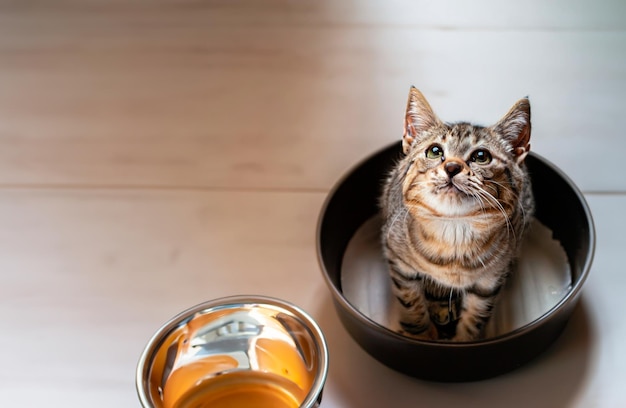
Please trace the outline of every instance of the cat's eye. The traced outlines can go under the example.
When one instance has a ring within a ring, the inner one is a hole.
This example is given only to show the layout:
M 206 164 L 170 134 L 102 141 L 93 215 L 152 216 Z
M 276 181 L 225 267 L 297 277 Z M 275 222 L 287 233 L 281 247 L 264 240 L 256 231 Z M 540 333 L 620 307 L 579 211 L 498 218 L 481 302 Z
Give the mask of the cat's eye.
M 471 158 L 472 161 L 480 165 L 484 165 L 488 164 L 492 161 L 492 157 L 489 151 L 484 149 L 478 149 L 472 153 Z
M 427 149 L 425 153 L 427 158 L 432 159 L 439 159 L 443 157 L 443 151 L 442 147 L 436 144 L 435 144 L 433 145 L 432 145 Z

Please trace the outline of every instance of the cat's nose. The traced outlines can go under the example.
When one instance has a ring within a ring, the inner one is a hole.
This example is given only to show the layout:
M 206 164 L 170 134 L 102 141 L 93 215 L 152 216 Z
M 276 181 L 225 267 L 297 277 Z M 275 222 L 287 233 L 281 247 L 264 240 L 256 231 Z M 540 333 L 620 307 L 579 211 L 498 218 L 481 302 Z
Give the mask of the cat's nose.
M 461 172 L 462 168 L 462 165 L 454 161 L 450 161 L 444 164 L 444 168 L 449 177 L 452 178 L 457 174 Z

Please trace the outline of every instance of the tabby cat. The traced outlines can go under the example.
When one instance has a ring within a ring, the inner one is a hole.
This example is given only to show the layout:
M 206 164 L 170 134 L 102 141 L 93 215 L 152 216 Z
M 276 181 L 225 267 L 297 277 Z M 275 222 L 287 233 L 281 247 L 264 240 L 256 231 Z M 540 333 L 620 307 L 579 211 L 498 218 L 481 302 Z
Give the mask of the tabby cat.
M 406 113 L 402 143 L 403 155 L 386 180 L 380 202 L 383 219 L 382 242 L 384 254 L 388 262 L 392 290 L 400 305 L 400 333 L 421 339 L 457 341 L 471 341 L 484 337 L 484 328 L 493 311 L 494 303 L 518 254 L 521 241 L 534 209 L 530 180 L 524 161 L 530 149 L 530 104 L 527 98 L 520 99 L 499 122 L 489 128 L 462 122 L 449 124 L 439 120 L 422 94 L 415 87 L 411 87 Z

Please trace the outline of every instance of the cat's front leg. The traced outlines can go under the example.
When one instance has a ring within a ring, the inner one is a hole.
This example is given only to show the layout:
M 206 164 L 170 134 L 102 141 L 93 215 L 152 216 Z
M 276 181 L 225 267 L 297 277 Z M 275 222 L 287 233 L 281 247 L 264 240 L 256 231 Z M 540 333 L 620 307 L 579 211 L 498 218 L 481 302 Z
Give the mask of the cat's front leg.
M 495 295 L 480 295 L 470 292 L 464 294 L 462 310 L 456 329 L 455 335 L 451 340 L 455 342 L 463 342 L 476 340 L 483 337 L 484 329 L 488 321 L 492 314 L 493 305 L 495 300 Z
M 436 328 L 432 323 L 430 319 L 429 313 L 422 286 L 422 279 L 420 275 L 416 277 L 407 277 L 396 269 L 390 264 L 390 273 L 392 284 L 392 291 L 394 295 L 399 303 L 400 315 L 399 321 L 400 327 L 399 332 L 404 335 L 418 339 L 431 340 L 435 340 L 439 337 Z

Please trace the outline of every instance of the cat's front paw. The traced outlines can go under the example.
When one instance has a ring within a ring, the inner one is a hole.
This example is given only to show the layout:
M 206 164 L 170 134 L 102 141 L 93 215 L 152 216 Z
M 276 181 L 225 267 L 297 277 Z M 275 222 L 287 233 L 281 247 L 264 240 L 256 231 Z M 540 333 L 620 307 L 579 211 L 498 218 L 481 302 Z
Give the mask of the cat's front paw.
M 454 342 L 468 342 L 478 340 L 482 338 L 480 332 L 477 332 L 465 330 L 457 330 L 456 334 L 452 337 L 451 341 Z
M 401 328 L 396 331 L 404 336 L 420 340 L 438 340 L 438 332 L 436 328 L 433 324 L 430 324 L 426 327 L 418 327 L 415 325 L 403 322 L 400 323 Z

